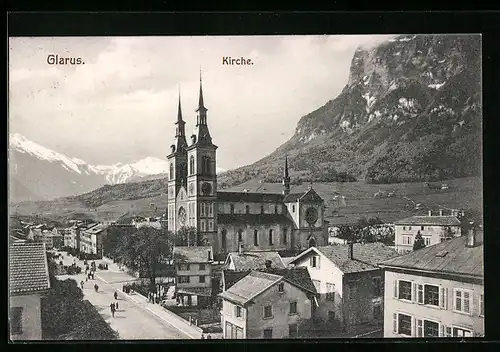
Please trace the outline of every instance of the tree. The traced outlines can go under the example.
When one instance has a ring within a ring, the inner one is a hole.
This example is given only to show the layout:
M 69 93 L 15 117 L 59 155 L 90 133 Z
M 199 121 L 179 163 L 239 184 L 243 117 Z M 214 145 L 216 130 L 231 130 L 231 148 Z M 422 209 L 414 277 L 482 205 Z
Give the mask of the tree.
M 442 237 L 443 240 L 449 240 L 455 237 L 455 232 L 448 226 L 446 227 L 445 227 L 443 236 Z
M 416 250 L 421 249 L 426 247 L 425 242 L 420 232 L 421 231 L 418 231 L 416 237 L 415 235 L 415 240 L 413 246 L 413 250 Z
M 174 246 L 199 246 L 203 245 L 202 240 L 200 235 L 197 231 L 195 227 L 181 227 L 174 235 Z
M 139 228 L 135 233 L 124 237 L 119 247 L 118 251 L 120 255 L 121 262 L 130 269 L 138 271 L 145 274 L 149 278 L 152 289 L 156 287 L 156 279 L 157 273 L 163 264 L 164 258 L 171 257 L 172 247 L 172 234 L 162 230 L 151 227 L 144 226 Z

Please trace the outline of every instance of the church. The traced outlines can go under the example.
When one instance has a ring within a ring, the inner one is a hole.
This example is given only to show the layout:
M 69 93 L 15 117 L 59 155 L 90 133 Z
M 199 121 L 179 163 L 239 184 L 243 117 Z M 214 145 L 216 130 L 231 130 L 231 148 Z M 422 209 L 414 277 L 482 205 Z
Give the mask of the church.
M 287 158 L 285 162 L 281 193 L 232 192 L 217 189 L 216 160 L 217 146 L 213 143 L 208 126 L 207 113 L 203 97 L 202 79 L 200 75 L 199 102 L 196 111 L 196 126 L 188 144 L 185 132 L 185 123 L 182 116 L 180 94 L 177 114 L 175 140 L 167 157 L 169 168 L 167 186 L 167 211 L 166 215 L 168 230 L 175 232 L 184 227 L 194 227 L 207 245 L 211 245 L 216 255 L 241 250 L 247 251 L 258 250 L 300 250 L 313 246 L 327 245 L 327 231 L 324 219 L 324 201 L 311 186 L 307 191 L 291 194 Z

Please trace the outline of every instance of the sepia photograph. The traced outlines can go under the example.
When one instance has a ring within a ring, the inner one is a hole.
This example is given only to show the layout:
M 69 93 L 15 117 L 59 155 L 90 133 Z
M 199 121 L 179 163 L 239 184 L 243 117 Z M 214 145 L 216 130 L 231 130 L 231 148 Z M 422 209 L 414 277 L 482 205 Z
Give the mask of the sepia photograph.
M 9 37 L 8 96 L 8 192 L 9 332 L 11 341 L 270 339 L 396 339 L 484 337 L 483 183 L 481 34 L 475 34 L 356 35 Z

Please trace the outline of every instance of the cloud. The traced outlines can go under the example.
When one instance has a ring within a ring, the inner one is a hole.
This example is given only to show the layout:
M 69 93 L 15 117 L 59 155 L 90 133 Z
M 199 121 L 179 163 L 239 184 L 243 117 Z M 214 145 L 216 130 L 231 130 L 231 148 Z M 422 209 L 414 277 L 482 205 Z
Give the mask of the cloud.
M 352 55 L 358 46 L 370 47 L 392 36 L 350 36 L 260 36 L 238 37 L 162 37 L 64 38 L 9 38 L 9 128 L 40 144 L 96 164 L 109 164 L 119 162 L 133 162 L 148 156 L 165 157 L 174 136 L 174 123 L 176 118 L 179 86 L 181 90 L 183 111 L 188 135 L 193 130 L 198 96 L 199 72 L 202 67 L 205 101 L 208 108 L 208 120 L 213 139 L 218 146 L 218 164 L 226 170 L 255 161 L 265 156 L 291 137 L 300 118 L 335 97 L 347 82 Z M 78 66 L 47 65 L 46 58 L 50 53 L 65 57 L 81 57 L 86 64 Z M 252 58 L 254 66 L 224 66 L 221 61 L 224 56 Z

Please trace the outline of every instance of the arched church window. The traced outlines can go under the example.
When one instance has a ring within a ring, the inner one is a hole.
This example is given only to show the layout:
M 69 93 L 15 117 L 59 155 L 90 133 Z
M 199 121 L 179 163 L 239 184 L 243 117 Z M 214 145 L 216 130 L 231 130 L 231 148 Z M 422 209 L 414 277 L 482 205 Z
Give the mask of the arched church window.
M 172 163 L 170 165 L 170 173 L 169 171 L 170 175 L 170 180 L 173 180 L 174 178 L 174 167 Z
M 202 159 L 202 173 L 205 175 L 209 175 L 210 173 L 210 157 L 206 156 L 205 155 Z
M 282 243 L 285 244 L 287 244 L 287 239 L 288 235 L 287 237 L 288 230 L 289 229 L 285 228 L 283 230 L 283 239 Z
M 256 228 L 254 231 L 254 246 L 258 246 L 258 231 Z
M 273 244 L 273 231 L 271 228 L 269 231 L 269 245 L 272 246 Z
M 189 164 L 190 168 L 190 173 L 191 175 L 195 174 L 195 161 L 194 156 L 191 155 Z
M 239 243 L 243 242 L 243 236 L 242 238 L 243 231 L 244 230 L 240 229 L 238 231 L 238 241 Z

